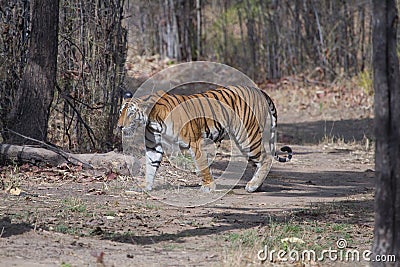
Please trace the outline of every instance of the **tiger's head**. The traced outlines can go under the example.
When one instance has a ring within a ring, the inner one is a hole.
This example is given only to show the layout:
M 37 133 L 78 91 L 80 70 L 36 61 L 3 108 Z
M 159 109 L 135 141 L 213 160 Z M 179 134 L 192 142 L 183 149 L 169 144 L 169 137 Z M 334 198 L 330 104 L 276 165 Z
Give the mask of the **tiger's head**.
M 119 117 L 117 125 L 117 130 L 122 130 L 129 129 L 134 130 L 140 126 L 138 125 L 143 125 L 147 123 L 147 118 L 145 113 L 143 100 L 139 98 L 134 98 L 132 92 L 126 92 L 124 95 L 123 100 L 119 114 Z

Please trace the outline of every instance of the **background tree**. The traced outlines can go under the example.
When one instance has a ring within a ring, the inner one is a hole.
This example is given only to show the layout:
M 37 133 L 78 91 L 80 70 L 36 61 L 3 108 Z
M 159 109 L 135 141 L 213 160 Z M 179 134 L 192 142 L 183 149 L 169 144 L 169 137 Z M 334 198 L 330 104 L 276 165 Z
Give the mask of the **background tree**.
M 32 20 L 30 37 L 29 54 L 24 72 L 18 89 L 15 93 L 15 99 L 6 121 L 6 128 L 26 136 L 43 141 L 47 141 L 47 132 L 50 106 L 53 99 L 56 81 L 57 62 L 58 16 L 59 9 L 58 1 L 48 0 L 32 0 L 31 7 Z M 5 136 L 6 138 L 5 142 L 13 144 L 25 144 L 27 140 L 17 135 L 8 132 Z
M 397 38 L 396 40 L 398 18 L 396 4 L 396 0 L 373 0 L 373 63 L 375 98 L 375 125 L 376 147 L 375 156 L 376 160 L 376 164 L 375 223 L 373 251 L 375 255 L 396 255 L 397 264 L 393 266 L 400 266 L 400 146 L 400 122 L 399 118 L 400 110 L 400 77 L 399 62 L 397 54 Z M 385 263 L 374 261 L 373 266 L 385 266 Z
M 125 71 L 124 66 L 126 57 L 127 45 L 126 40 L 127 32 L 122 24 L 124 4 L 125 0 L 97 0 L 93 1 L 79 0 L 60 0 L 60 27 L 59 34 L 60 38 L 58 58 L 58 72 L 57 76 L 58 88 L 54 103 L 51 111 L 49 141 L 69 151 L 108 151 L 113 148 L 114 140 L 119 139 L 112 133 L 116 125 L 121 97 L 124 85 Z
M 123 0 L 97 0 L 93 1 L 77 0 L 59 0 L 58 21 L 58 51 L 53 51 L 57 57 L 56 86 L 51 86 L 51 90 L 56 87 L 50 108 L 47 132 L 47 141 L 68 151 L 108 151 L 118 144 L 119 138 L 113 134 L 118 113 L 121 93 L 124 89 L 125 63 L 127 48 L 127 32 L 123 25 L 124 9 L 130 2 Z M 48 39 L 50 30 L 45 31 L 43 25 L 38 29 L 33 28 L 33 19 L 30 14 L 39 14 L 32 10 L 34 2 L 25 0 L 0 0 L 0 127 L 3 141 L 7 143 L 12 136 L 5 131 L 19 121 L 30 130 L 40 122 L 32 122 L 33 118 L 19 118 L 21 110 L 26 110 L 34 116 L 38 115 L 32 109 L 43 103 L 33 103 L 27 107 L 14 107 L 21 100 L 29 100 L 34 97 L 32 91 L 27 86 L 41 88 L 46 92 L 51 92 L 44 89 L 45 83 L 55 83 L 34 78 L 42 85 L 35 86 L 23 72 L 29 69 L 27 63 L 37 67 L 49 77 L 54 77 L 54 71 L 42 71 L 44 62 L 40 57 L 50 51 Z M 39 31 L 43 32 L 44 46 L 34 35 Z M 143 29 L 147 26 L 147 17 L 139 16 Z M 39 101 L 44 101 L 46 96 L 34 96 Z M 52 17 L 52 26 L 56 27 L 57 21 Z M 50 101 L 45 100 L 46 108 Z M 42 19 L 49 20 L 44 14 Z M 52 2 L 52 8 L 58 5 Z M 38 52 L 31 51 L 39 47 Z M 47 125 L 44 120 L 40 124 Z M 129 86 L 135 89 L 135 84 Z M 47 118 L 42 115 L 36 117 Z M 32 39 L 32 48 L 29 47 Z
M 255 0 L 198 0 L 194 1 L 174 0 L 95 0 L 91 1 L 77 0 L 59 0 L 59 42 L 57 60 L 57 89 L 50 111 L 47 138 L 49 142 L 70 151 L 107 151 L 117 146 L 118 139 L 112 133 L 118 113 L 121 92 L 128 86 L 132 91 L 151 74 L 171 64 L 191 60 L 207 60 L 224 63 L 241 70 L 260 84 L 271 81 L 277 81 L 283 77 L 299 78 L 308 84 L 324 84 L 358 76 L 366 77 L 366 81 L 370 84 L 372 6 L 371 1 L 313 0 L 287 0 L 277 1 Z M 10 128 L 19 121 L 20 111 L 29 109 L 14 106 L 19 100 L 35 98 L 21 89 L 31 84 L 23 74 L 29 57 L 29 65 L 37 57 L 27 47 L 35 33 L 30 31 L 33 19 L 29 14 L 38 14 L 29 8 L 35 2 L 24 0 L 0 0 L 0 129 Z M 45 126 L 45 121 L 33 123 L 32 118 L 25 118 L 32 124 Z M 132 84 L 124 78 L 128 71 Z M 39 52 L 51 51 L 43 46 Z M 3 139 L 8 139 L 6 135 L 2 130 Z M 37 103 L 27 107 L 38 107 Z M 36 97 L 44 101 L 45 97 Z
M 139 55 L 158 55 L 179 61 L 196 60 L 209 60 L 226 63 L 242 71 L 259 82 L 269 79 L 276 80 L 284 76 L 309 73 L 318 68 L 323 74 L 321 78 L 332 81 L 339 76 L 351 77 L 369 69 L 371 50 L 371 1 L 313 0 L 285 0 L 277 1 L 255 0 L 221 0 L 185 1 L 179 0 L 147 1 L 131 0 L 130 16 L 127 23 L 130 27 L 132 40 Z

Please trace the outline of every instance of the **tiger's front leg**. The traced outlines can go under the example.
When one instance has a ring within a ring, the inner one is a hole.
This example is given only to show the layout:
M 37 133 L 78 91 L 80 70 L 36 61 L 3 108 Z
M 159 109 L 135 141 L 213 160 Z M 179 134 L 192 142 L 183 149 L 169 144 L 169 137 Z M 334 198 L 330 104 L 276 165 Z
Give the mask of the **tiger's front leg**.
M 146 183 L 145 190 L 148 191 L 152 190 L 153 185 L 156 172 L 159 167 L 162 160 L 163 154 L 163 149 L 161 143 L 161 134 L 159 133 L 151 133 L 147 132 L 146 139 Z
M 202 150 L 201 141 L 202 140 L 198 140 L 198 141 L 190 143 L 190 146 L 193 154 L 197 169 L 199 173 L 202 178 L 202 184 L 201 191 L 208 193 L 212 191 L 215 191 L 216 187 L 216 185 L 210 171 L 208 164 L 207 154 L 206 152 Z
M 152 190 L 152 189 L 154 182 L 155 175 L 160 165 L 162 158 L 163 154 L 155 151 L 150 150 L 146 150 L 146 185 L 145 190 L 148 191 Z

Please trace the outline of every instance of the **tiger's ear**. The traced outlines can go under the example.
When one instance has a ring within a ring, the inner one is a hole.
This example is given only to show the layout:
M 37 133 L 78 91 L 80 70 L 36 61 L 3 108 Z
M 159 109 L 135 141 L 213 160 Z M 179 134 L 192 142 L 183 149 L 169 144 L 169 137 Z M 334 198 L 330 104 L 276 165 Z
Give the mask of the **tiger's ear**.
M 133 94 L 130 92 L 128 91 L 124 93 L 123 98 L 124 100 L 129 99 L 133 97 Z
M 162 90 L 158 90 L 154 95 L 160 97 L 161 97 L 166 94 L 168 93 Z
M 148 101 L 139 101 L 137 104 L 137 105 L 141 110 L 146 111 L 150 108 L 152 108 L 153 105 L 154 107 L 154 103 L 152 103 Z

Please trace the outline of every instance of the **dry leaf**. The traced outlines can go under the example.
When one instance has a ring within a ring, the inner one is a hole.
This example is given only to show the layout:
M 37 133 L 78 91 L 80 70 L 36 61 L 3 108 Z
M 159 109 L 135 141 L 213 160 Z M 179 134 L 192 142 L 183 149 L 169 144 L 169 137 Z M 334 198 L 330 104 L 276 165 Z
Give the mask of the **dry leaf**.
M 116 179 L 118 175 L 116 173 L 110 172 L 111 173 L 107 174 L 107 180 L 112 180 Z
M 9 191 L 10 194 L 13 195 L 19 196 L 21 193 L 22 192 L 21 189 L 20 189 L 17 187 L 13 188 L 12 187 Z

